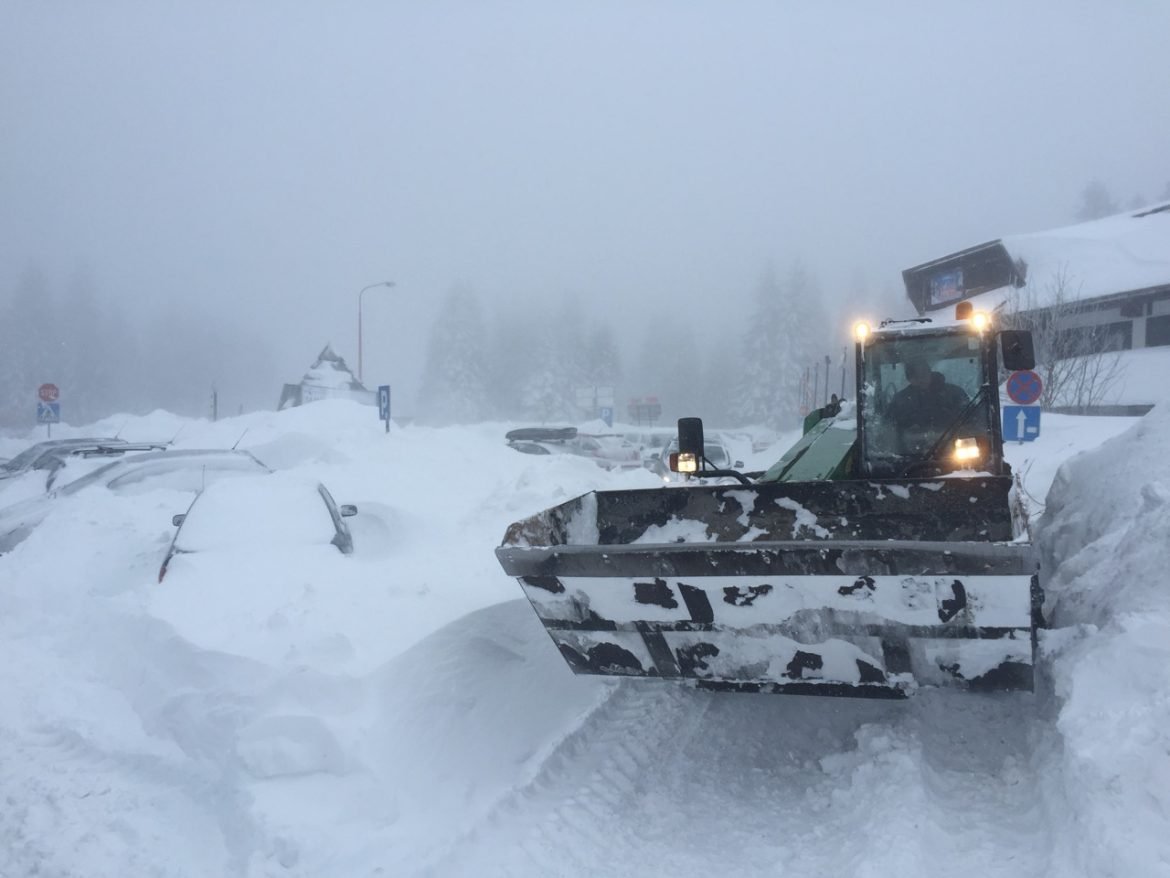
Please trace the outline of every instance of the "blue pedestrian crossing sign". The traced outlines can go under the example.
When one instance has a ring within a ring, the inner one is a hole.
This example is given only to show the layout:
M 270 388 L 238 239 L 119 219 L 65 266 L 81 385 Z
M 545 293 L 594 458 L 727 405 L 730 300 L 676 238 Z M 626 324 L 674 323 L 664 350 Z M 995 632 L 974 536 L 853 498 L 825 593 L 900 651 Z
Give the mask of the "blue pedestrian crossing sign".
M 1040 435 L 1040 416 L 1041 410 L 1039 406 L 1002 406 L 1003 428 L 1003 440 L 1008 441 L 1017 441 L 1022 442 L 1035 440 Z
M 60 423 L 60 403 L 54 402 L 38 402 L 37 407 L 37 423 L 46 424 Z

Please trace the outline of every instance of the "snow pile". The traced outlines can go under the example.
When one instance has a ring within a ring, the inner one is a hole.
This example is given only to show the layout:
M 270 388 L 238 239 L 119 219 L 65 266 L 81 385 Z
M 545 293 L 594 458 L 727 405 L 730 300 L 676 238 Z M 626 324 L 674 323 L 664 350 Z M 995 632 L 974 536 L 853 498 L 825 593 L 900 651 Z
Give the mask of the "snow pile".
M 1054 482 L 1037 538 L 1053 575 L 1046 584 L 1052 623 L 1058 628 L 1051 671 L 1060 705 L 1056 726 L 1063 740 L 1049 781 L 1065 831 L 1058 872 L 1094 875 L 1157 875 L 1170 871 L 1170 596 L 1165 573 L 1170 542 L 1170 461 L 1166 454 L 1166 437 L 1170 431 L 1170 406 L 1160 405 L 1124 434 L 1064 465 Z

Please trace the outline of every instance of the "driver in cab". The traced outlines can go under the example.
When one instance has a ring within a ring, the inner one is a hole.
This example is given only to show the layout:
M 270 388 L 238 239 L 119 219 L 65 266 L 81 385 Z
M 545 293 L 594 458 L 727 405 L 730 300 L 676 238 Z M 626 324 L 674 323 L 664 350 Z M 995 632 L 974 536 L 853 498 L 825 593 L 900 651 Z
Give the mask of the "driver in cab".
M 906 444 L 919 447 L 931 444 L 957 417 L 969 400 L 968 394 L 957 386 L 948 383 L 940 372 L 933 371 L 925 359 L 913 358 L 906 361 L 904 369 L 908 385 L 895 395 L 890 411 L 900 436 Z

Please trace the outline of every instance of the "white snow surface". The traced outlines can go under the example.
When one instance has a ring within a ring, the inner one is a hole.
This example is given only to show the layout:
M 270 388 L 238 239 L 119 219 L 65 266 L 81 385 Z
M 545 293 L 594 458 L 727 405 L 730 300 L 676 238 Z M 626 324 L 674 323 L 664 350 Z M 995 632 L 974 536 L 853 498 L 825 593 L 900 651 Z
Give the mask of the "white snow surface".
M 228 447 L 237 440 L 285 478 L 326 484 L 339 502 L 357 504 L 352 557 L 328 547 L 212 554 L 157 581 L 158 567 L 190 494 L 165 489 L 131 496 L 95 489 L 61 500 L 25 541 L 0 559 L 0 875 L 5 876 L 888 876 L 1157 876 L 1170 874 L 1170 594 L 1164 573 L 1170 540 L 1170 406 L 1159 406 L 1141 420 L 1046 416 L 1039 441 L 1007 448 L 1033 503 L 1054 630 L 1044 632 L 1038 693 L 981 696 L 927 689 L 906 702 L 703 693 L 665 683 L 574 677 L 493 553 L 508 523 L 592 490 L 660 486 L 649 471 L 607 472 L 581 457 L 520 455 L 504 446 L 505 424 L 384 430 L 369 407 L 337 400 L 210 423 L 157 413 L 85 427 L 133 436 L 179 435 L 178 447 Z

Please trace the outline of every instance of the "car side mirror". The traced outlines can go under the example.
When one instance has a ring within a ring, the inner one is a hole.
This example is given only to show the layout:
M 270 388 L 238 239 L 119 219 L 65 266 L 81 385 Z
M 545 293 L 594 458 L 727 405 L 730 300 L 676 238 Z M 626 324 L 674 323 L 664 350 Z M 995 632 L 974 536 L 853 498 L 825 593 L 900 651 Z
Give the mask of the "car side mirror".
M 187 514 L 174 514 L 171 519 L 173 527 L 180 527 L 185 520 Z
M 345 517 L 352 517 L 358 515 L 358 509 L 356 505 L 348 504 L 344 504 L 339 507 L 340 516 Z
M 744 466 L 744 462 L 741 460 L 736 460 L 733 464 L 733 469 L 742 469 Z
M 1035 357 L 1033 339 L 1031 332 L 1026 330 L 1002 330 L 1000 334 L 1003 364 L 1004 368 L 1010 371 L 1030 370 L 1035 367 Z

